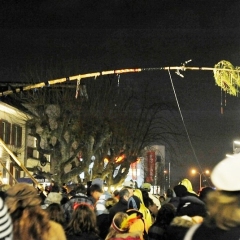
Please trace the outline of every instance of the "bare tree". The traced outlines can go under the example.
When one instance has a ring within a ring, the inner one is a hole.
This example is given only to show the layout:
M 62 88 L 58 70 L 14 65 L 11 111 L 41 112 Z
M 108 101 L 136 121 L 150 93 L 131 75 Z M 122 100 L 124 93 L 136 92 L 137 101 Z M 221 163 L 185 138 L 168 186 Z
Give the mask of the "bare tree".
M 41 155 L 48 154 L 51 156 L 51 173 L 44 173 L 47 178 L 54 176 L 55 180 L 59 182 L 66 182 L 79 180 L 79 174 L 84 173 L 85 182 L 98 177 L 103 179 L 108 186 L 111 185 L 116 186 L 123 182 L 127 175 L 131 164 L 135 162 L 143 153 L 144 148 L 152 144 L 162 144 L 170 146 L 172 141 L 178 133 L 177 125 L 173 116 L 170 111 L 175 109 L 175 104 L 162 99 L 158 90 L 146 77 L 133 78 L 131 75 L 123 77 L 110 75 L 109 77 L 100 77 L 96 79 L 83 79 L 78 89 L 75 82 L 68 82 L 65 84 L 48 86 L 46 81 L 46 87 L 14 95 L 35 117 L 28 123 L 31 130 L 31 135 L 37 138 L 37 149 Z

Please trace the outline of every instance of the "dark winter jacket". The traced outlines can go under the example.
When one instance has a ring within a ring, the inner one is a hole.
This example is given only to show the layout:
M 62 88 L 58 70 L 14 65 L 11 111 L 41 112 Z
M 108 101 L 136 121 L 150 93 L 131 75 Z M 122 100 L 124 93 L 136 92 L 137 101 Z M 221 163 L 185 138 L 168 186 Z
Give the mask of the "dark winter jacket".
M 126 212 L 128 209 L 128 202 L 124 199 L 123 198 L 121 199 L 120 197 L 119 202 L 117 202 L 114 206 L 110 208 L 109 213 L 109 221 L 112 222 L 112 220 L 115 214 L 119 212 Z

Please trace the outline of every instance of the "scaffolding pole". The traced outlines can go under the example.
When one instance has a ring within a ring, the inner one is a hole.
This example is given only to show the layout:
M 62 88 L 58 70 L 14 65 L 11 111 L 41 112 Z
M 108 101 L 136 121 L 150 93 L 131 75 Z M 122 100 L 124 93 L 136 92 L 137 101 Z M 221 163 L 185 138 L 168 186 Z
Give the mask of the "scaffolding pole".
M 17 165 L 28 175 L 36 186 L 41 190 L 43 190 L 41 185 L 38 182 L 27 169 L 17 158 L 13 153 L 7 146 L 4 141 L 0 138 L 0 145 L 4 146 L 3 147 L 12 158 Z

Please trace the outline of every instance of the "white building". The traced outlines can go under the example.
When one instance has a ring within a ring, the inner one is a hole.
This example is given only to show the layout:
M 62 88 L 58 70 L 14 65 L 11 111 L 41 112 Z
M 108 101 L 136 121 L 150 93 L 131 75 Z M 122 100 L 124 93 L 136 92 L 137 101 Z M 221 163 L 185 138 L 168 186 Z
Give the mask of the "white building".
M 25 167 L 25 166 L 30 169 L 40 165 L 39 160 L 39 154 L 36 148 L 36 139 L 28 135 L 29 131 L 27 128 L 27 122 L 31 119 L 31 115 L 28 114 L 18 109 L 3 102 L 0 102 L 0 137 L 6 146 L 16 157 L 19 162 Z M 0 144 L 0 180 L 4 183 L 12 185 L 16 180 L 20 178 L 29 177 L 23 169 L 16 162 L 6 150 L 2 144 Z M 51 168 L 49 163 L 44 167 L 47 172 Z

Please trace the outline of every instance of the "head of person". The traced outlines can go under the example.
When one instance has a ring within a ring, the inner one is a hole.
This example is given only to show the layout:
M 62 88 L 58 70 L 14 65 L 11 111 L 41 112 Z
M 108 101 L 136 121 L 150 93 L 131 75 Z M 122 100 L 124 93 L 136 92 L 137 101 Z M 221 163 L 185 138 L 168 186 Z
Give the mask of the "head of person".
M 79 235 L 83 233 L 83 232 L 88 233 L 92 232 L 97 233 L 98 233 L 97 224 L 96 214 L 94 213 L 93 208 L 89 205 L 85 203 L 79 203 L 75 208 L 73 212 L 72 218 L 66 228 L 66 233 L 69 235 Z
M 143 183 L 140 188 L 141 190 L 149 192 L 151 191 L 151 187 L 152 187 L 150 183 Z
M 86 194 L 87 192 L 85 185 L 81 184 L 80 184 L 75 188 L 76 194 L 80 194 L 78 193 L 82 194 Z
M 62 225 L 64 225 L 65 221 L 64 212 L 60 204 L 56 203 L 53 203 L 49 205 L 46 209 L 46 210 L 48 213 L 50 220 L 52 220 Z
M 206 198 L 206 203 L 209 214 L 207 221 L 208 225 L 213 223 L 220 228 L 226 230 L 240 225 L 240 176 L 239 172 L 240 166 L 240 154 L 235 154 L 237 155 L 233 155 L 233 158 L 227 158 L 218 163 L 214 168 L 211 174 L 211 180 L 213 184 L 216 188 L 216 190 L 209 193 Z
M 179 182 L 179 185 L 184 185 L 186 188 L 188 192 L 196 194 L 193 190 L 192 185 L 192 184 L 189 179 L 186 178 L 182 180 Z
M 6 203 L 8 206 L 8 207 L 10 214 L 16 213 L 19 209 L 24 209 L 30 207 L 36 207 L 40 206 L 41 202 L 41 200 L 39 196 L 38 195 L 37 189 L 36 189 L 32 186 L 31 186 L 26 183 L 19 183 L 8 189 L 6 193 L 7 193 Z
M 132 196 L 134 192 L 135 187 L 133 182 L 131 181 L 125 181 L 123 184 L 123 188 L 127 188 L 130 194 L 130 196 Z
M 174 193 L 172 189 L 168 188 L 170 189 L 167 189 L 166 194 L 167 199 L 168 198 L 172 198 Z
M 159 198 L 159 200 L 161 203 L 165 201 L 165 198 L 162 194 Z
M 215 190 L 211 187 L 203 187 L 199 193 L 199 199 L 203 201 L 204 202 L 205 202 L 207 195 L 211 192 Z
M 114 198 L 109 198 L 108 199 L 107 198 L 105 202 L 105 206 L 108 210 L 109 209 L 117 203 L 117 200 Z
M 120 190 L 119 193 L 119 200 L 123 201 L 128 202 L 129 198 L 130 198 L 130 194 L 129 189 L 125 188 L 124 188 Z
M 128 218 L 128 214 L 127 213 L 119 212 L 117 213 L 116 213 L 113 219 L 110 227 L 109 232 L 105 240 L 108 240 L 116 237 L 126 233 L 129 231 L 130 227 L 130 225 L 126 224 Z
M 156 219 L 156 223 L 157 223 L 162 226 L 166 226 L 170 224 L 171 220 L 172 221 L 175 216 L 176 212 L 175 208 L 171 203 L 167 203 L 163 205 L 158 211 Z
M 96 200 L 99 200 L 100 196 L 103 194 L 103 190 L 101 186 L 97 184 L 92 184 L 90 188 L 90 193 L 92 197 Z
M 177 185 L 174 187 L 174 191 L 177 197 L 183 197 L 187 195 L 187 188 L 183 185 L 179 184 L 181 185 Z
M 50 226 L 48 213 L 40 207 L 41 202 L 41 198 L 39 197 L 37 189 L 31 186 L 26 183 L 19 183 L 7 190 L 6 203 L 13 222 L 13 233 L 14 239 L 40 239 L 38 237 L 48 233 Z
M 157 216 L 158 211 L 158 207 L 151 198 L 149 198 L 147 199 L 148 203 L 148 208 L 155 217 Z
M 112 194 L 113 198 L 116 198 L 114 199 L 119 200 L 119 190 L 115 190 Z

